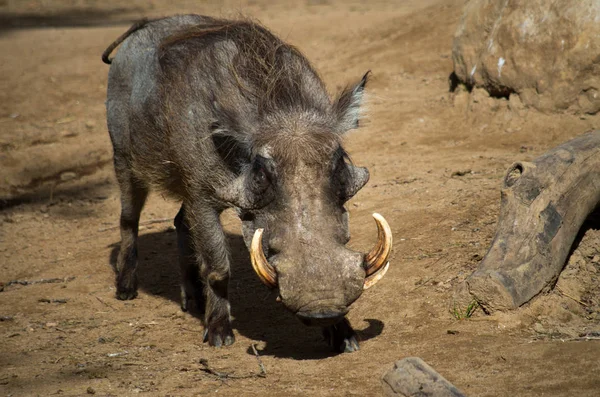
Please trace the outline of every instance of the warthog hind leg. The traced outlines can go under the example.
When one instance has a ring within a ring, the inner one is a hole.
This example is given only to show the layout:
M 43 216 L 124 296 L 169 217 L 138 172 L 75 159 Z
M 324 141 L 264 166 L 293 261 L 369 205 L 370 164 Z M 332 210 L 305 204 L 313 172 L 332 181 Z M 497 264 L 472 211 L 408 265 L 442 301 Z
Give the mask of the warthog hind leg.
M 177 233 L 177 242 L 179 254 L 179 260 L 182 278 L 181 285 L 181 308 L 184 312 L 188 311 L 189 300 L 193 300 L 198 311 L 203 315 L 205 311 L 205 294 L 203 285 L 200 279 L 200 275 L 196 252 L 193 246 L 189 226 L 185 220 L 185 207 L 182 205 L 174 221 Z
M 121 211 L 120 222 L 121 244 L 117 260 L 116 297 L 121 300 L 125 300 L 134 299 L 137 295 L 137 277 L 136 273 L 137 263 L 137 243 L 140 214 L 148 194 L 148 188 L 129 171 L 128 167 L 115 161 L 115 169 L 121 192 Z

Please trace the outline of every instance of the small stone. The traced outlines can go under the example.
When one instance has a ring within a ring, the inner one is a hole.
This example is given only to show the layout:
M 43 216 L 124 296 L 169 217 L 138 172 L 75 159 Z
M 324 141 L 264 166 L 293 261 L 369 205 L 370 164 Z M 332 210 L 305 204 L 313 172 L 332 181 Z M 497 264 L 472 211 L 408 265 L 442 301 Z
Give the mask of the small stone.
M 86 128 L 91 129 L 93 129 L 96 125 L 95 121 L 91 120 L 88 120 L 85 124 Z
M 521 115 L 522 111 L 524 110 L 524 106 L 519 95 L 515 94 L 511 94 L 509 98 L 509 109 L 519 115 Z
M 592 263 L 587 263 L 586 266 L 586 270 L 591 273 L 597 273 L 598 270 L 597 270 L 595 265 Z
M 467 169 L 463 170 L 459 170 L 452 172 L 451 177 L 458 176 L 464 176 L 468 174 L 472 174 L 473 173 L 471 169 Z
M 95 388 L 94 390 L 91 386 L 87 388 L 87 394 L 96 394 Z
M 470 100 L 470 95 L 468 91 L 462 86 L 459 86 L 459 87 L 453 97 L 453 105 L 461 109 L 467 108 L 468 105 Z
M 69 172 L 65 172 L 61 173 L 60 177 L 61 181 L 68 181 L 76 178 L 77 176 L 78 175 L 74 172 L 67 171 Z
M 78 135 L 78 132 L 74 131 L 64 130 L 60 132 L 60 136 L 63 138 L 69 138 L 74 137 Z

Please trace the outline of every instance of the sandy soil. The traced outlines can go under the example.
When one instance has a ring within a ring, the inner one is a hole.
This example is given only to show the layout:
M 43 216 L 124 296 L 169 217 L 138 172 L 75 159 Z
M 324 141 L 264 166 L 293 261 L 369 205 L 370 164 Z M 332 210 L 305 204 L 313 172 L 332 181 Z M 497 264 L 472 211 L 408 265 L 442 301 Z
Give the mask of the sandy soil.
M 0 295 L 0 394 L 17 396 L 132 395 L 182 396 L 203 395 L 369 396 L 381 394 L 380 377 L 398 359 L 418 355 L 469 396 L 597 396 L 600 389 L 600 342 L 580 335 L 600 336 L 600 221 L 591 218 L 556 288 L 513 313 L 486 316 L 478 310 L 470 319 L 456 319 L 452 288 L 476 268 L 493 236 L 499 207 L 499 188 L 504 171 L 516 160 L 529 160 L 556 145 L 600 125 L 598 116 L 541 114 L 521 107 L 516 101 L 492 99 L 480 91 L 448 93 L 448 77 L 452 70 L 451 42 L 464 0 L 351 1 L 329 0 L 294 2 L 255 0 L 163 2 L 155 1 L 43 0 L 0 0 L 0 282 L 6 283 Z M 137 18 L 188 12 L 232 17 L 241 13 L 255 17 L 307 53 L 333 92 L 371 68 L 374 77 L 369 87 L 369 118 L 364 127 L 347 136 L 347 147 L 356 164 L 369 167 L 372 181 L 350 202 L 352 247 L 365 250 L 374 242 L 375 227 L 370 214 L 375 211 L 384 214 L 392 226 L 396 243 L 387 277 L 355 303 L 348 317 L 359 332 L 362 350 L 351 354 L 332 355 L 316 329 L 305 328 L 281 307 L 253 273 L 240 236 L 239 223 L 230 212 L 223 215 L 234 257 L 231 295 L 236 344 L 219 350 L 201 343 L 202 325 L 196 316 L 179 311 L 178 272 L 172 222 L 179 205 L 155 194 L 142 215 L 140 246 L 140 297 L 127 302 L 115 300 L 112 269 L 118 242 L 118 195 L 111 164 L 111 148 L 105 125 L 104 100 L 108 67 L 100 61 L 101 52 Z M 29 285 L 7 284 L 10 280 L 37 280 L 66 277 L 65 282 Z M 262 378 L 251 345 L 255 345 L 267 372 Z M 203 371 L 204 366 L 233 376 L 227 380 Z

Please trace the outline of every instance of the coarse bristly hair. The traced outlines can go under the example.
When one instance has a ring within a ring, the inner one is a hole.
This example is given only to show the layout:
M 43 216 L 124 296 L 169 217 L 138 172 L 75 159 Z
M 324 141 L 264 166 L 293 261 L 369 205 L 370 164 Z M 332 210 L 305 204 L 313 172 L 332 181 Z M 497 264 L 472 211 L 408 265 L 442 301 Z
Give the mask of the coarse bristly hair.
M 258 102 L 258 110 L 261 115 L 282 109 L 289 109 L 326 111 L 331 106 L 323 83 L 308 61 L 297 48 L 282 41 L 259 23 L 246 19 L 234 21 L 207 18 L 206 22 L 173 34 L 162 41 L 159 51 L 159 58 L 164 70 L 181 61 L 182 57 L 177 56 L 178 48 L 184 44 L 187 50 L 208 49 L 213 44 L 226 41 L 235 45 L 236 54 L 231 59 L 230 64 L 222 65 L 228 69 L 243 94 Z
M 211 84 L 223 91 L 212 100 L 216 120 L 213 124 L 213 133 L 222 136 L 231 136 L 244 153 L 252 152 L 254 148 L 268 146 L 284 164 L 294 164 L 298 158 L 307 163 L 322 162 L 341 146 L 343 133 L 358 127 L 358 121 L 361 116 L 361 102 L 369 72 L 362 78 L 361 83 L 345 87 L 333 103 L 323 82 L 309 62 L 297 48 L 284 42 L 259 23 L 248 19 L 232 21 L 205 17 L 201 24 L 185 28 L 161 40 L 158 53 L 159 61 L 169 88 L 189 70 L 197 70 L 201 73 L 207 73 L 202 78 L 213 79 Z M 256 111 L 242 113 L 243 106 L 249 106 Z M 260 129 L 249 135 L 248 131 L 256 128 L 260 124 Z M 228 146 L 226 152 L 230 152 L 234 146 Z M 222 142 L 234 141 L 218 138 Z M 213 68 L 211 74 L 206 68 Z

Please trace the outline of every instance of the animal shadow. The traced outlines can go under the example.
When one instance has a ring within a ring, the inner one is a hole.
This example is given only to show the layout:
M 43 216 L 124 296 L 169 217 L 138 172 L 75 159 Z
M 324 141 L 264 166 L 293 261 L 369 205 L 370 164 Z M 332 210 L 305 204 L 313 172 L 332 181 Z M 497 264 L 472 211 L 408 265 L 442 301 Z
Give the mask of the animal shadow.
M 259 351 L 261 355 L 299 359 L 316 359 L 329 357 L 335 354 L 324 341 L 320 328 L 307 327 L 303 325 L 280 303 L 276 302 L 277 292 L 267 289 L 253 272 L 248 253 L 241 235 L 228 233 L 227 237 L 232 259 L 229 292 L 234 329 L 244 336 L 252 340 L 265 342 L 264 348 Z M 138 266 L 137 270 L 139 290 L 149 294 L 159 296 L 172 301 L 174 305 L 180 306 L 180 274 L 175 230 L 170 230 L 141 234 L 138 240 Z M 366 319 L 368 326 L 362 330 L 356 330 L 359 341 L 364 341 L 380 335 L 384 326 L 380 320 Z M 111 244 L 110 263 L 115 271 L 120 243 Z M 189 314 L 202 321 L 201 313 L 192 305 Z M 251 345 L 248 349 L 248 354 L 254 354 Z

